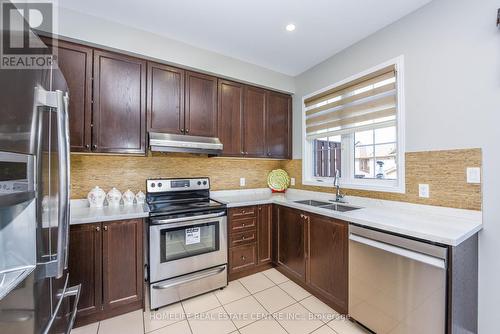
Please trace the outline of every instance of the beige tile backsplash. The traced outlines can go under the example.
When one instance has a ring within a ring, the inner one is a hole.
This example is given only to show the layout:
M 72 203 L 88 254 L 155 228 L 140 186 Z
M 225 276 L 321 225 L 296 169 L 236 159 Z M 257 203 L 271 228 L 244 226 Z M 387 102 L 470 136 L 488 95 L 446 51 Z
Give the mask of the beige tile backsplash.
M 481 210 L 482 195 L 481 190 L 481 185 L 475 184 L 467 184 L 466 179 L 466 167 L 481 167 L 482 156 L 481 149 L 464 149 L 460 150 L 408 152 L 405 157 L 406 163 L 406 193 L 396 193 L 343 189 L 346 194 L 350 195 L 422 204 L 477 210 Z M 282 167 L 296 180 L 296 184 L 293 188 L 316 191 L 333 192 L 333 187 L 306 186 L 302 184 L 302 160 L 283 161 Z M 430 198 L 419 198 L 418 193 L 418 184 L 429 184 Z
M 184 154 L 167 154 L 155 153 L 146 157 L 132 156 L 116 156 L 71 154 L 71 198 L 84 198 L 92 187 L 98 185 L 107 191 L 114 186 L 123 191 L 130 188 L 134 192 L 145 189 L 145 180 L 150 177 L 187 177 L 210 176 L 212 189 L 217 190 L 267 187 L 267 175 L 272 169 L 283 168 L 297 181 L 293 188 L 326 192 L 332 192 L 333 188 L 325 187 L 304 186 L 301 182 L 302 175 L 301 160 L 291 160 L 287 161 L 258 159 L 210 158 L 203 156 Z M 404 194 L 345 189 L 346 194 L 374 198 L 476 210 L 481 210 L 482 193 L 480 185 L 466 184 L 466 167 L 481 167 L 482 154 L 480 149 L 415 152 L 406 153 L 406 193 Z M 418 198 L 418 183 L 430 184 L 430 198 Z M 239 177 L 246 177 L 246 187 L 239 187 Z

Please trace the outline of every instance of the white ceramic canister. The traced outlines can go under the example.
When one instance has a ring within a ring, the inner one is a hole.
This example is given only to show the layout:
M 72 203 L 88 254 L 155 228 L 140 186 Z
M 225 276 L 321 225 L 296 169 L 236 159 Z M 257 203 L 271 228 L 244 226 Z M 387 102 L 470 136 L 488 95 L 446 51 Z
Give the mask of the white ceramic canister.
M 106 194 L 103 189 L 102 190 L 99 186 L 95 186 L 88 194 L 87 197 L 89 204 L 91 208 L 102 208 L 104 204 L 104 201 L 106 197 Z
M 141 191 L 140 191 L 135 195 L 136 203 L 139 204 L 144 204 L 145 200 L 145 194 Z
M 129 189 L 126 189 L 128 190 L 124 192 L 122 196 L 123 202 L 125 206 L 132 206 L 134 203 L 135 198 L 135 194 Z
M 120 191 L 114 187 L 107 193 L 106 197 L 108 204 L 111 207 L 116 207 L 120 205 L 120 202 L 122 198 L 122 195 Z

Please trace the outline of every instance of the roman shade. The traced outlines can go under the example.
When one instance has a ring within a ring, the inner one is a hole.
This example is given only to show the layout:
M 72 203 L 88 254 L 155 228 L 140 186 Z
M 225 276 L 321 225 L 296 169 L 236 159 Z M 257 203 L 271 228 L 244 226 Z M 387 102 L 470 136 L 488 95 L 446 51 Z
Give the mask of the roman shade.
M 338 135 L 353 132 L 358 130 L 392 125 L 396 123 L 397 107 L 397 94 L 396 71 L 395 65 L 391 65 L 362 77 L 304 99 L 306 127 L 306 134 L 308 138 Z

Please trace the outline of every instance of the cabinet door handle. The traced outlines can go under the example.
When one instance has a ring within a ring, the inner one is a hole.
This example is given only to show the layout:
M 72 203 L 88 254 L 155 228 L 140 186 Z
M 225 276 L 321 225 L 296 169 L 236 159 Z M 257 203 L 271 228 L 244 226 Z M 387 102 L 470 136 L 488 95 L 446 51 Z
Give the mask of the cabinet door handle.
M 185 133 L 189 133 L 189 129 L 187 129 L 186 128 Z
M 96 228 L 97 233 L 98 232 L 100 231 L 100 227 L 98 225 Z
M 88 144 L 86 144 L 85 147 L 88 151 L 90 149 L 90 145 Z
M 245 256 L 241 256 L 241 260 L 244 261 L 246 260 L 246 257 Z
M 94 150 L 97 149 L 97 145 L 95 144 L 93 145 L 92 146 L 93 151 Z
M 108 230 L 108 226 L 105 225 L 104 227 L 104 231 L 107 231 Z

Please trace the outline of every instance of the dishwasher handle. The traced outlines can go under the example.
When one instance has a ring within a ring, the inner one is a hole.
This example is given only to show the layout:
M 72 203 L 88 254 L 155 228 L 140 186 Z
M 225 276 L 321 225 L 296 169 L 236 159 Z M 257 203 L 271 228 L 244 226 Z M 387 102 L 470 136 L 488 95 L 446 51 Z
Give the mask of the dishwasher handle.
M 445 259 L 440 258 L 417 252 L 404 248 L 382 242 L 368 238 L 352 233 L 349 234 L 349 240 L 363 244 L 372 247 L 394 254 L 420 262 L 429 265 L 445 270 L 447 266 Z

